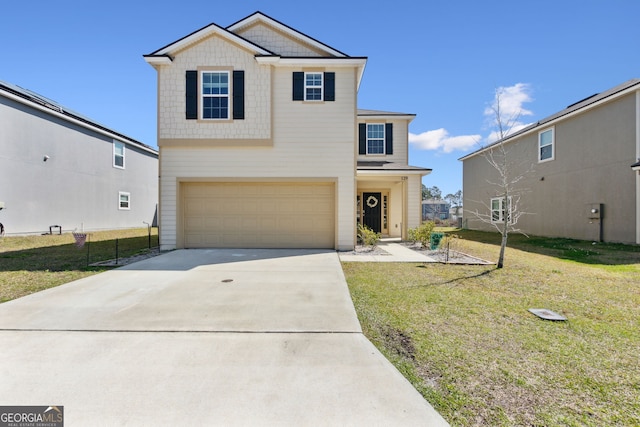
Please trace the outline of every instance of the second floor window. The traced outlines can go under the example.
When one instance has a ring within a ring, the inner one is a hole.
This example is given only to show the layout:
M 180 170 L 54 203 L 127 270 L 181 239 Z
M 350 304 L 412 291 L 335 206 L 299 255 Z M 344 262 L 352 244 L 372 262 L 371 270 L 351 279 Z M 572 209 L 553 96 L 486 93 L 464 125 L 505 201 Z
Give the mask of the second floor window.
M 553 128 L 546 130 L 539 133 L 539 153 L 539 162 L 547 161 L 554 159 L 554 129 Z
M 367 154 L 385 154 L 385 124 L 367 124 Z
M 217 71 L 215 72 L 202 72 L 202 119 L 229 119 L 229 71 Z
M 319 72 L 315 72 L 311 73 L 305 73 L 305 101 L 319 101 L 323 100 L 323 73 Z
M 125 167 L 125 147 L 124 143 L 114 141 L 113 148 L 113 167 L 124 169 Z

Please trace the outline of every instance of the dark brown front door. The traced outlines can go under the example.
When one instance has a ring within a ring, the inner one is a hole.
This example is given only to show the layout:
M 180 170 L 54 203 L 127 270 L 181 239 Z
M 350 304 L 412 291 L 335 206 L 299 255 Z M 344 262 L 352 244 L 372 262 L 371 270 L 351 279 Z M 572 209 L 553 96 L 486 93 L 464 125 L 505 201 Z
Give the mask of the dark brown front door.
M 372 193 L 365 192 L 363 195 L 363 223 L 374 231 L 380 233 L 381 231 L 381 218 L 382 198 L 380 192 Z

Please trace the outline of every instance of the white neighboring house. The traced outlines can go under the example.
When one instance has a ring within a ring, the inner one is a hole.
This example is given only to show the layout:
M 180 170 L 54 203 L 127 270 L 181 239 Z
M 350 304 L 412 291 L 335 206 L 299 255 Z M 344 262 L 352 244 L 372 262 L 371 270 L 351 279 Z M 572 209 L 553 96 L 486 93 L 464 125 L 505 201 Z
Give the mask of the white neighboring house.
M 6 234 L 21 234 L 42 233 L 53 231 L 93 230 L 144 227 L 144 222 L 153 223 L 156 215 L 158 194 L 158 152 L 144 144 L 103 126 L 40 95 L 15 85 L 0 81 L 0 208 L 0 222 L 4 225 Z
M 408 165 L 408 126 L 415 115 L 357 109 L 357 94 L 367 59 L 363 57 L 352 57 L 263 14 L 257 12 L 225 28 L 211 24 L 143 57 L 158 71 L 158 144 L 160 151 L 160 243 L 162 249 L 211 247 L 314 248 L 352 249 L 356 241 L 356 222 L 362 222 L 384 235 L 405 237 L 408 228 L 419 226 L 421 219 L 421 178 L 432 170 Z

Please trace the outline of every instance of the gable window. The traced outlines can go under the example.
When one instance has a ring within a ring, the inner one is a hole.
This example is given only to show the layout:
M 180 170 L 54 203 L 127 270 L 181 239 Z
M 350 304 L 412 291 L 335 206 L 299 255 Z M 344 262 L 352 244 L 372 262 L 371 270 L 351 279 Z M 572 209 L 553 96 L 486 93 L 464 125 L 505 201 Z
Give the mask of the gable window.
M 114 141 L 113 146 L 113 167 L 118 168 L 125 169 L 125 144 L 121 142 Z
M 385 124 L 367 124 L 367 131 L 366 154 L 385 154 Z
M 130 193 L 126 192 L 119 192 L 119 210 L 130 210 Z
M 554 159 L 554 128 L 552 128 L 547 130 L 539 132 L 538 137 L 538 141 L 539 145 L 538 154 L 539 156 L 538 161 L 541 162 L 552 160 Z
M 508 206 L 505 206 L 505 197 L 501 197 L 497 198 L 491 198 L 491 223 L 503 223 L 505 220 L 505 215 L 509 224 L 512 222 L 511 214 L 511 210 L 512 198 L 508 196 L 507 203 Z
M 305 101 L 321 101 L 323 98 L 323 73 L 305 73 Z
M 201 89 L 202 101 L 202 119 L 229 119 L 229 71 L 208 71 L 202 73 Z
M 187 70 L 185 77 L 185 119 L 190 120 L 227 120 L 231 118 L 235 120 L 245 120 L 244 85 L 244 70 L 224 71 L 205 71 Z

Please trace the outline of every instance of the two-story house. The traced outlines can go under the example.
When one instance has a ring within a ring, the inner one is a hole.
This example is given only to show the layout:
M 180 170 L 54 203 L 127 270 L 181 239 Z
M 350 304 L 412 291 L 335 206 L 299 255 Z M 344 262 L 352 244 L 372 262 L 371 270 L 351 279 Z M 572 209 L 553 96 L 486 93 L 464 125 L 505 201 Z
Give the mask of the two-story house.
M 359 220 L 388 236 L 404 236 L 408 227 L 414 227 L 420 224 L 421 178 L 431 170 L 408 166 L 408 125 L 414 115 L 362 110 L 357 109 L 357 94 L 367 59 L 363 57 L 352 57 L 263 14 L 257 12 L 225 28 L 211 24 L 143 57 L 158 72 L 158 144 L 160 151 L 160 240 L 162 249 L 211 247 L 318 248 L 353 249 L 356 238 L 356 224 Z
M 23 234 L 70 231 L 83 231 L 144 227 L 144 222 L 154 224 L 158 202 L 158 153 L 155 149 L 122 134 L 35 92 L 7 82 L 0 82 L 0 219 L 6 234 Z
M 499 181 L 496 170 L 488 162 L 484 154 L 502 144 L 506 151 L 510 169 L 510 179 L 520 178 L 514 187 L 520 194 L 519 210 L 527 214 L 520 217 L 517 227 L 527 234 L 588 240 L 631 243 L 640 243 L 640 163 L 636 163 L 640 158 L 640 79 L 633 79 L 601 93 L 588 97 L 493 144 L 462 157 L 463 166 L 464 222 L 468 228 L 491 230 L 493 225 L 478 220 L 472 212 L 484 213 L 491 222 L 501 224 L 512 219 L 508 212 L 510 201 L 505 199 L 501 187 L 491 184 Z

